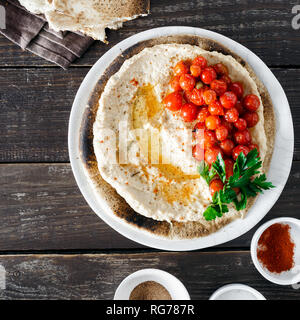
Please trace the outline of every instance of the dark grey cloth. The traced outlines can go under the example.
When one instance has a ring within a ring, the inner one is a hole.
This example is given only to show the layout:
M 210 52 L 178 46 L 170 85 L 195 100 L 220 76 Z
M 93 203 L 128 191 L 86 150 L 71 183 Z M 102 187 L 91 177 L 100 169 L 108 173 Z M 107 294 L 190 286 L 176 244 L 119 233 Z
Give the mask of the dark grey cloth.
M 37 15 L 29 13 L 17 0 L 0 0 L 0 5 L 4 6 L 6 14 L 6 29 L 0 29 L 0 33 L 2 34 L 13 42 L 19 45 L 22 49 L 27 50 L 39 56 L 60 66 L 65 69 L 77 58 L 81 57 L 94 41 L 92 38 L 77 33 L 69 32 L 56 32 L 50 29 L 43 15 Z

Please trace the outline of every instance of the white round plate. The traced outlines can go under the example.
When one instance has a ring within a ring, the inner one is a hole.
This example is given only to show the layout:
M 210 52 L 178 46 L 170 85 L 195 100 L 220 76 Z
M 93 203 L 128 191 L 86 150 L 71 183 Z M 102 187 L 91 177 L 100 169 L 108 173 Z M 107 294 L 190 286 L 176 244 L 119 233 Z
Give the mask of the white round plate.
M 184 251 L 205 248 L 221 244 L 234 239 L 245 233 L 255 226 L 268 212 L 278 199 L 285 185 L 289 175 L 292 163 L 294 143 L 293 123 L 287 98 L 279 82 L 263 61 L 247 48 L 236 42 L 220 34 L 203 29 L 190 27 L 162 27 L 139 33 L 119 43 L 102 56 L 89 72 L 82 83 L 75 98 L 70 116 L 68 141 L 69 145 L 69 154 L 72 168 L 78 185 L 83 195 L 90 206 L 98 216 L 114 229 L 126 237 L 143 245 L 164 250 Z M 88 100 L 101 75 L 110 64 L 116 58 L 125 50 L 139 42 L 170 35 L 193 35 L 212 39 L 224 45 L 248 62 L 269 92 L 275 109 L 276 123 L 276 129 L 275 146 L 268 177 L 276 187 L 260 196 L 248 213 L 245 219 L 239 219 L 229 224 L 217 232 L 205 237 L 182 240 L 172 240 L 156 236 L 148 232 L 136 228 L 126 223 L 115 215 L 102 199 L 97 195 L 89 183 L 84 171 L 84 166 L 81 160 L 79 146 L 80 136 L 80 128 Z

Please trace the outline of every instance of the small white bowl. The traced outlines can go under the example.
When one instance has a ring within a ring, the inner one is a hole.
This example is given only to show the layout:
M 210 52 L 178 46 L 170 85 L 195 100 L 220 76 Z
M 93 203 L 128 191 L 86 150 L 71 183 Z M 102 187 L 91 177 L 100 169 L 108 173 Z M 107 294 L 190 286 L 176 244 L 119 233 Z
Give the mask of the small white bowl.
M 222 287 L 213 293 L 209 300 L 266 300 L 264 296 L 261 293 L 249 286 L 241 284 L 230 284 Z
M 188 292 L 184 285 L 175 277 L 169 273 L 161 270 L 155 269 L 144 269 L 133 273 L 124 279 L 120 284 L 117 289 L 115 293 L 114 300 L 129 300 L 130 295 L 134 288 L 140 284 L 147 281 L 154 281 L 162 285 L 168 291 L 171 296 L 172 300 L 191 300 Z
M 273 219 L 264 224 L 257 230 L 252 239 L 251 244 L 251 256 L 254 264 L 258 271 L 268 280 L 274 283 L 281 285 L 291 285 L 300 282 L 300 220 L 293 218 L 284 217 L 280 218 Z M 258 242 L 263 232 L 269 227 L 275 223 L 279 223 L 286 224 L 290 226 L 290 232 L 292 241 L 295 243 L 294 256 L 294 267 L 290 270 L 279 274 L 268 271 L 259 261 L 257 257 L 257 252 Z

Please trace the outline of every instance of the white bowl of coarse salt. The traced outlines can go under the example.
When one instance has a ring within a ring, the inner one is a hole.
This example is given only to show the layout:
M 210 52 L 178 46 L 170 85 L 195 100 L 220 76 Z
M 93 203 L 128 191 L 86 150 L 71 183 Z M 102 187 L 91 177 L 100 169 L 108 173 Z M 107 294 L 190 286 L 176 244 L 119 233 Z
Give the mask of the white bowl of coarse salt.
M 266 300 L 264 296 L 259 292 L 253 288 L 249 286 L 242 284 L 230 284 L 222 287 L 213 293 L 209 300 Z

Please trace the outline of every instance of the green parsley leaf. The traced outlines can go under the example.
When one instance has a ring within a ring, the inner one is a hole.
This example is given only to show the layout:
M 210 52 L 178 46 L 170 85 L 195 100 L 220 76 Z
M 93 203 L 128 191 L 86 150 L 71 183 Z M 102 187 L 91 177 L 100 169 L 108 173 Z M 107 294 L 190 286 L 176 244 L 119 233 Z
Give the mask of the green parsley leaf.
M 240 197 L 240 202 L 236 197 L 236 200 L 234 202 L 237 212 L 238 211 L 245 209 L 247 204 L 247 199 L 248 199 L 246 191 L 245 193 L 245 188 L 241 188 Z
M 267 182 L 266 180 L 266 176 L 265 174 L 261 174 L 261 175 L 256 177 L 252 182 L 252 185 L 257 187 L 257 188 L 261 189 L 261 193 L 262 191 L 263 190 L 268 190 L 276 187 L 271 183 L 273 182 Z
M 226 170 L 224 161 L 220 152 L 217 157 L 217 159 L 212 165 L 212 167 L 216 172 L 219 176 L 223 183 L 225 183 L 226 179 Z
M 246 208 L 248 199 L 251 197 L 255 197 L 257 194 L 274 187 L 272 183 L 266 181 L 266 174 L 260 174 L 260 169 L 262 166 L 262 162 L 258 154 L 257 149 L 252 149 L 246 157 L 242 152 L 237 158 L 233 168 L 233 175 L 228 179 L 226 179 L 226 169 L 224 161 L 220 153 L 210 169 L 209 166 L 203 160 L 198 168 L 199 173 L 206 181 L 208 185 L 217 174 L 224 184 L 223 189 L 215 193 L 212 199 L 212 203 L 205 211 L 203 215 L 207 221 L 210 221 L 223 216 L 223 214 L 229 211 L 227 205 L 228 204 L 233 203 L 238 211 L 242 210 Z M 240 194 L 237 196 L 236 192 L 232 189 L 240 187 Z
M 209 168 L 209 164 L 208 166 L 205 161 L 201 161 L 198 167 L 198 171 L 201 176 L 206 180 L 207 184 L 210 184 L 211 180 L 215 177 L 216 173 L 216 172 L 212 167 L 211 171 Z
M 210 205 L 204 212 L 203 215 L 206 220 L 209 221 L 215 220 L 219 215 L 220 217 L 220 212 L 218 211 L 219 207 L 214 208 L 216 207 L 214 205 Z
M 259 157 L 257 149 L 256 148 L 252 150 L 248 153 L 248 154 L 246 158 L 246 165 L 248 168 L 253 166 L 255 164 L 261 160 Z
M 206 220 L 209 221 L 215 220 L 218 217 L 222 217 L 223 213 L 229 212 L 227 206 L 223 205 L 222 208 L 222 212 L 220 211 L 220 207 L 216 205 L 210 205 L 205 211 L 203 214 Z
M 237 198 L 236 192 L 233 189 L 226 187 L 224 189 L 220 191 L 220 198 L 222 202 L 228 204 L 236 200 Z

